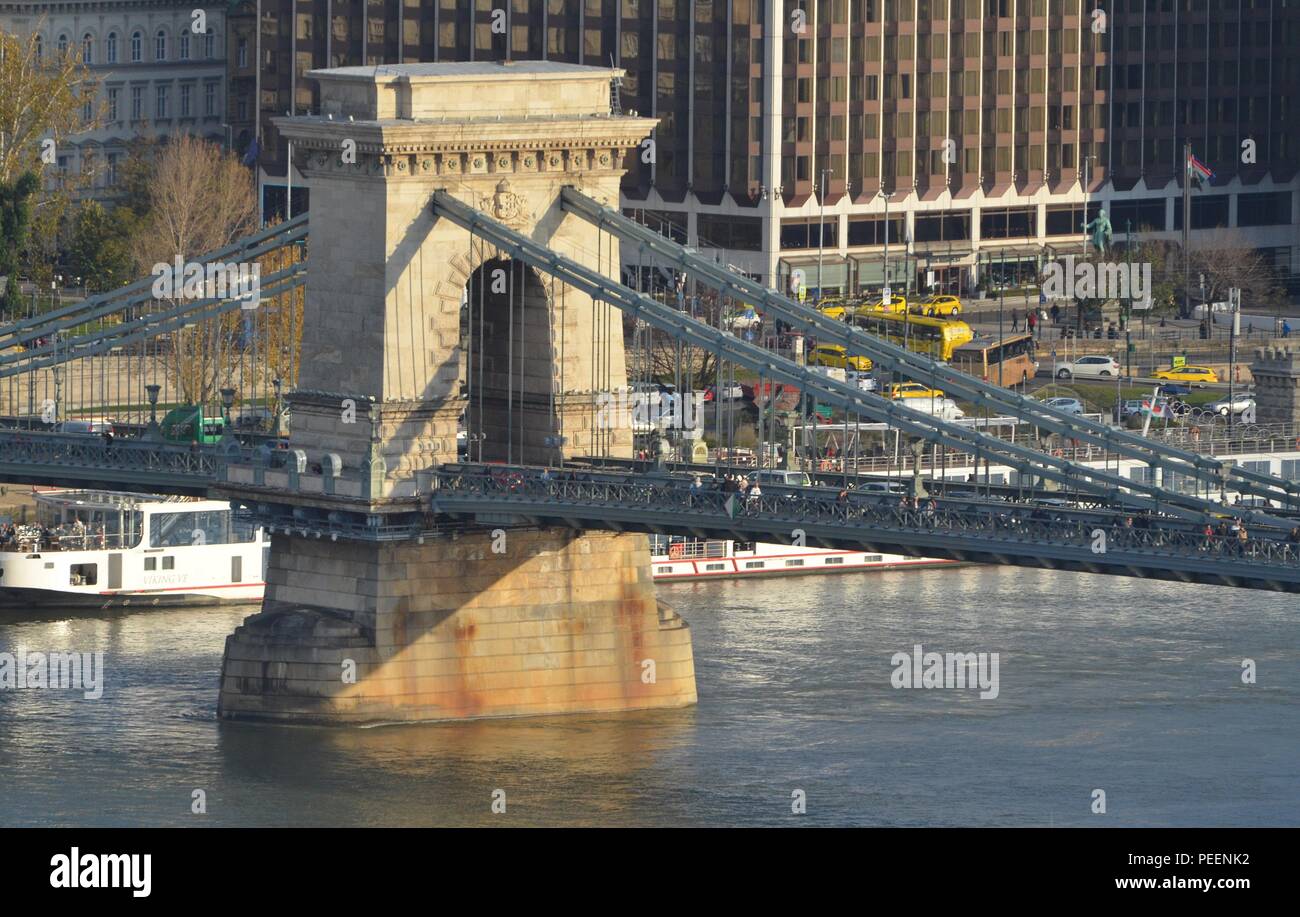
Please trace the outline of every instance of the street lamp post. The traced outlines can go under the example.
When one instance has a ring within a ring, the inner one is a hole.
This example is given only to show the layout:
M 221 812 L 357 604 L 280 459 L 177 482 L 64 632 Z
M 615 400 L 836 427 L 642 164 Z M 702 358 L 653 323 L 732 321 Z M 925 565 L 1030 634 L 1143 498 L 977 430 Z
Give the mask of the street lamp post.
M 150 440 L 162 438 L 157 419 L 157 407 L 161 386 L 155 382 L 145 386 L 150 408 L 150 420 L 144 438 Z
M 282 382 L 281 378 L 277 377 L 272 380 L 274 393 L 273 437 L 280 438 L 280 425 Z
M 224 423 L 223 426 L 223 442 L 227 442 L 231 440 L 233 436 L 232 431 L 231 410 L 233 406 L 235 393 L 235 389 L 230 387 L 220 389 L 220 393 L 222 401 Z
M 826 183 L 826 177 L 830 169 L 822 168 L 820 175 L 819 205 L 820 209 L 819 222 L 819 240 L 817 286 L 818 290 L 817 295 L 818 302 L 824 299 L 822 272 L 824 253 L 824 226 Z

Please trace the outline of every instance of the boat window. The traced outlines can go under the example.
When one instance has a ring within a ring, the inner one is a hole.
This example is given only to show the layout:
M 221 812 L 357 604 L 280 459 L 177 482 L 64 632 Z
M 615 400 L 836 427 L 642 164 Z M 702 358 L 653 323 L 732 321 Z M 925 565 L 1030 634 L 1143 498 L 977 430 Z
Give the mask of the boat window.
M 146 557 L 144 560 L 144 571 L 155 571 L 157 568 L 157 557 Z
M 97 584 L 97 564 L 91 563 L 86 564 L 74 564 L 70 566 L 70 575 L 69 584 L 73 586 L 92 586 Z
M 166 570 L 170 570 L 174 569 L 174 564 L 175 558 L 172 556 L 164 556 L 162 559 L 162 569 Z
M 198 545 L 209 545 L 252 542 L 255 537 L 255 527 L 246 522 L 232 521 L 230 510 L 214 510 L 154 514 L 150 519 L 149 547 L 174 547 Z

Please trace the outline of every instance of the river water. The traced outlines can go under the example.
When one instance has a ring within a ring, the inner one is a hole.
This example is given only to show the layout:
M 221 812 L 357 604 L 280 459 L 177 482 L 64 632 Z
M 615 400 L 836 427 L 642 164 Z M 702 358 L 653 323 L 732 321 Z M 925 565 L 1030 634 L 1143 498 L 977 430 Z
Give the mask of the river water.
M 106 672 L 102 698 L 51 689 L 0 690 L 0 825 L 1041 825 L 1300 825 L 1300 626 L 1296 596 L 1046 571 L 991 567 L 669 585 L 659 589 L 692 626 L 699 696 L 696 708 L 604 718 L 577 717 L 338 729 L 223 723 L 215 719 L 216 686 L 224 638 L 252 608 L 77 613 L 0 611 L 0 650 L 103 652 Z M 982 700 L 977 689 L 895 689 L 891 657 L 918 644 L 926 651 L 999 653 L 999 696 Z M 1256 684 L 1242 684 L 1245 659 L 1255 661 Z M 203 791 L 206 814 L 191 813 L 195 790 Z M 504 790 L 505 813 L 492 813 L 494 790 Z M 796 790 L 806 799 L 806 814 L 791 813 Z M 1097 789 L 1105 791 L 1105 814 L 1092 812 Z

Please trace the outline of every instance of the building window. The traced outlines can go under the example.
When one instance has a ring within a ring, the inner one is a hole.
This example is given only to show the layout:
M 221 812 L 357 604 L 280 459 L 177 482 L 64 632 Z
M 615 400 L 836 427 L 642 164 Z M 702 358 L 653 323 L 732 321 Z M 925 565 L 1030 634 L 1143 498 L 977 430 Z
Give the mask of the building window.
M 111 153 L 106 156 L 107 162 L 107 168 L 106 183 L 108 187 L 116 187 L 118 180 L 118 166 L 120 154 L 115 153 Z
M 215 33 L 210 30 L 204 35 L 203 46 L 204 44 L 204 56 L 208 59 L 214 58 L 214 45 Z
M 180 61 L 188 60 L 190 56 L 190 34 L 187 28 L 180 32 L 178 54 Z
M 92 65 L 94 62 L 94 41 L 93 37 L 90 33 L 86 33 L 83 37 L 82 47 L 83 61 L 85 65 Z
M 1238 196 L 1238 226 L 1247 227 L 1255 226 L 1282 225 L 1290 223 L 1291 199 L 1291 192 L 1268 192 L 1264 193 L 1243 193 Z
M 1036 233 L 1036 212 L 1034 208 L 1007 208 L 1003 209 L 984 210 L 981 214 L 981 239 L 1034 237 Z
M 182 84 L 180 88 L 180 117 L 187 118 L 192 116 L 192 86 L 189 84 Z
M 159 84 L 156 88 L 156 95 L 155 118 L 160 120 L 168 118 L 168 86 Z
M 37 35 L 35 41 L 35 55 L 37 60 L 41 60 L 43 57 L 43 42 L 41 36 Z
M 82 118 L 83 122 L 89 123 L 92 119 L 93 115 L 93 106 L 92 101 L 86 100 L 83 104 Z
M 118 121 L 118 106 L 119 88 L 111 88 L 107 90 L 108 112 L 108 121 Z
M 142 61 L 142 44 L 143 38 L 141 32 L 137 31 L 132 33 L 131 40 L 130 59 L 132 63 L 138 63 Z
M 131 121 L 140 121 L 143 117 L 143 87 L 139 86 L 131 86 Z
M 167 60 L 167 41 L 165 31 L 160 29 L 156 34 L 155 45 L 155 60 L 160 62 Z
M 204 110 L 206 116 L 214 116 L 217 111 L 216 91 L 217 85 L 215 82 L 207 82 L 204 87 Z
M 105 55 L 105 62 L 111 64 L 117 63 L 117 32 L 110 32 L 106 38 Z
M 244 38 L 240 38 L 237 47 L 237 67 L 241 69 L 248 67 L 248 41 Z
M 57 46 L 59 54 L 61 57 L 66 55 L 68 49 L 69 41 L 67 34 L 60 34 L 57 40 Z

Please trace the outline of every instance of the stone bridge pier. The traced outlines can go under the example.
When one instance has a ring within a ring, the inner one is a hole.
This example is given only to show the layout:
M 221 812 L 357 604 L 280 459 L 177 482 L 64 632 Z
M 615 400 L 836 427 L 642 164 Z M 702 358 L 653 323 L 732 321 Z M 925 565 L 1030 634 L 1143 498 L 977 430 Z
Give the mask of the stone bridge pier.
M 621 314 L 537 272 L 430 212 L 431 193 L 442 189 L 562 254 L 616 277 L 620 261 L 616 243 L 558 205 L 561 187 L 570 186 L 617 205 L 623 158 L 651 133 L 655 120 L 610 114 L 610 70 L 544 62 L 399 65 L 313 71 L 321 87 L 321 114 L 276 120 L 309 184 L 311 225 L 299 389 L 290 395 L 291 447 L 358 484 L 308 492 L 275 486 L 265 473 L 230 472 L 226 493 L 256 515 L 361 520 L 356 536 L 322 538 L 303 524 L 277 529 L 272 541 L 263 609 L 227 639 L 218 711 L 222 717 L 343 723 L 626 710 L 691 704 L 696 698 L 689 628 L 656 599 L 643 535 L 527 529 L 471 529 L 394 542 L 382 536 L 386 521 L 420 512 L 417 471 L 457 459 L 457 429 L 465 430 L 475 460 L 541 464 L 580 454 L 630 455 L 631 431 L 598 414 L 599 395 L 626 386 Z

